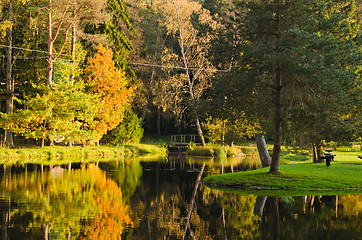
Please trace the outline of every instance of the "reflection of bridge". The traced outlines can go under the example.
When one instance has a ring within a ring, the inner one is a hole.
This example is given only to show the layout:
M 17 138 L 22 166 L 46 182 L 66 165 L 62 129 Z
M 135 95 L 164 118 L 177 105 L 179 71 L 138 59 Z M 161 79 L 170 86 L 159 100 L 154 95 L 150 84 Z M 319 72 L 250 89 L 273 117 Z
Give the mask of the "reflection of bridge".
M 197 143 L 196 140 L 198 136 L 197 135 L 189 134 L 181 134 L 179 135 L 171 135 L 171 143 L 177 145 L 185 145 L 190 143 Z

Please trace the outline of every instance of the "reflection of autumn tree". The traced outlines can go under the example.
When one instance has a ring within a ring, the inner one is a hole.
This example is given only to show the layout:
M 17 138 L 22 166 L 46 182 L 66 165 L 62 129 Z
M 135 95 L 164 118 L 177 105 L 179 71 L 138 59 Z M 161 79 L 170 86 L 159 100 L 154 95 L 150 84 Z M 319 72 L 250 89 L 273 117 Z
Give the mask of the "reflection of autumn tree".
M 127 213 L 127 209 L 122 201 L 122 194 L 121 190 L 115 182 L 109 178 L 106 178 L 105 174 L 92 164 L 89 169 L 92 170 L 92 176 L 96 179 L 95 183 L 95 187 L 98 191 L 96 196 L 94 196 L 94 200 L 97 205 L 101 210 L 97 215 L 92 222 L 92 224 L 87 227 L 84 232 L 84 237 L 80 239 L 120 239 L 122 233 L 125 226 L 131 224 L 131 220 Z
M 124 227 L 131 224 L 131 220 L 126 211 L 124 204 L 118 200 L 112 199 L 114 200 L 108 201 L 99 199 L 95 202 L 97 202 L 98 207 L 100 207 L 101 211 L 95 218 L 92 222 L 92 224 L 87 227 L 84 231 L 83 235 L 85 235 L 80 239 L 104 239 L 102 240 L 111 239 L 120 239 L 124 229 Z
M 18 203 L 19 207 L 12 210 L 12 219 L 17 222 L 13 224 L 21 229 L 27 229 L 27 233 L 24 232 L 22 238 L 32 238 L 36 239 L 40 236 L 45 236 L 50 238 L 71 239 L 79 239 L 80 235 L 90 240 L 95 235 L 110 233 L 110 237 L 120 236 L 125 226 L 132 224 L 127 212 L 127 207 L 123 201 L 121 190 L 116 183 L 106 177 L 106 174 L 97 167 L 93 165 L 82 165 L 80 169 L 72 170 L 69 172 L 60 167 L 52 167 L 48 171 L 39 166 L 38 170 L 22 173 L 12 174 L 10 179 L 2 178 L 0 184 L 0 191 L 7 196 L 11 196 L 12 201 Z

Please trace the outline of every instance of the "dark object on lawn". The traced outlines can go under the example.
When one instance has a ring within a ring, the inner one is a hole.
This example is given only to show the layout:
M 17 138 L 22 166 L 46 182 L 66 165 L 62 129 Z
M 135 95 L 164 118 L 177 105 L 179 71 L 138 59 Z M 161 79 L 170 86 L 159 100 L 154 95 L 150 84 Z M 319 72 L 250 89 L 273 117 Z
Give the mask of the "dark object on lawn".
M 336 154 L 332 154 L 331 150 L 327 150 L 327 152 L 323 154 L 325 155 L 320 157 L 322 158 L 320 159 L 325 159 L 326 161 L 326 166 L 330 166 L 330 162 L 333 161 L 334 161 L 334 156 L 335 158 Z
M 362 159 L 362 156 L 358 156 L 358 158 Z

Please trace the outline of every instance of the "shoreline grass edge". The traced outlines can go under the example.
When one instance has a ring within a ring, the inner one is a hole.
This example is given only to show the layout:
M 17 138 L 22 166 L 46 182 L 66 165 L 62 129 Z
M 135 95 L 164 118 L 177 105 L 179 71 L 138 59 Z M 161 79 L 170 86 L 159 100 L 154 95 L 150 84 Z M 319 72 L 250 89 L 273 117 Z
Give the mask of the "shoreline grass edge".
M 242 172 L 230 173 L 219 175 L 213 175 L 202 179 L 202 183 L 211 188 L 231 192 L 236 192 L 248 194 L 276 196 L 297 195 L 304 195 L 313 191 L 317 195 L 321 193 L 326 193 L 332 195 L 348 192 L 349 193 L 362 193 L 362 177 L 360 177 L 362 170 L 362 164 L 352 164 L 340 162 L 338 163 L 334 162 L 330 167 L 326 167 L 324 163 L 312 164 L 314 163 L 305 163 L 280 165 L 280 174 L 268 174 L 269 168 L 264 168 Z
M 112 158 L 127 157 L 150 155 L 158 156 L 162 157 L 167 155 L 167 150 L 163 145 L 143 144 L 131 144 L 133 145 L 111 146 L 73 146 L 71 147 L 63 146 L 20 148 L 0 148 L 0 164 L 25 163 L 50 163 L 54 161 L 58 161 L 63 159 L 68 162 L 75 162 L 87 160 L 87 158 L 112 159 Z

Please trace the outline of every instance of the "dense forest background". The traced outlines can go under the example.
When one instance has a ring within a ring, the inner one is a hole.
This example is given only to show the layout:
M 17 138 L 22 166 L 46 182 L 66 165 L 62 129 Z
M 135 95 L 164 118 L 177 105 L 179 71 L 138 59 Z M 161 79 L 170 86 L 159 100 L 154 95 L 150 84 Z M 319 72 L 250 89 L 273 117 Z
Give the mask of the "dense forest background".
M 299 145 L 313 145 L 317 152 L 323 141 L 348 142 L 361 140 L 362 132 L 361 121 L 362 93 L 361 70 L 361 2 L 357 0 L 272 0 L 268 1 L 228 0 L 193 1 L 187 0 L 2 0 L 0 8 L 0 38 L 1 64 L 0 68 L 1 94 L 1 116 L 2 138 L 5 144 L 12 146 L 14 141 L 12 136 L 43 145 L 62 141 L 71 145 L 75 142 L 92 144 L 101 142 L 112 144 L 139 142 L 142 137 L 157 139 L 179 133 L 197 134 L 202 145 L 206 142 L 231 144 L 243 142 L 259 133 L 274 139 L 275 154 L 283 141 Z

